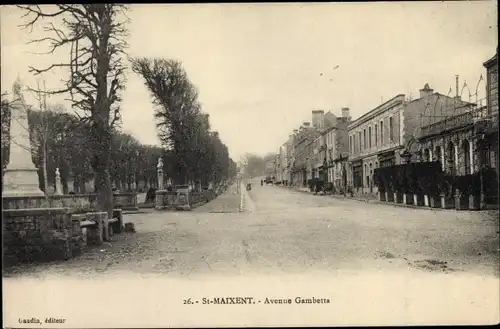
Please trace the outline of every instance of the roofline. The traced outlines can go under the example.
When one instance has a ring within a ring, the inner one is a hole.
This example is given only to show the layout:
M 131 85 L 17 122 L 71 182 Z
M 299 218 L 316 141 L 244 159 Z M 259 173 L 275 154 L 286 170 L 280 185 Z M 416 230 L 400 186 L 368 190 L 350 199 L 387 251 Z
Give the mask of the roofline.
M 493 65 L 495 61 L 496 63 L 497 61 L 497 54 L 494 55 L 494 56 L 485 62 L 484 61 L 483 66 L 487 68 Z
M 383 103 L 371 110 L 349 124 L 349 129 L 353 128 L 364 122 L 363 119 L 365 119 L 377 111 L 383 108 L 398 98 L 404 97 L 401 101 L 401 105 L 404 101 L 405 94 L 398 94 L 387 101 Z

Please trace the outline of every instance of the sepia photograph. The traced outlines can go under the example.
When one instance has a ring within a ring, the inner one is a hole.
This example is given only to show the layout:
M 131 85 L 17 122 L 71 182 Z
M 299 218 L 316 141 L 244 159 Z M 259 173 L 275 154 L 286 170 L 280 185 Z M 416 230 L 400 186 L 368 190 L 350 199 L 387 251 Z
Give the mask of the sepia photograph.
M 0 6 L 2 213 L 3 328 L 92 328 L 461 325 L 500 324 L 500 274 L 498 58 L 498 3 L 492 0 L 477 1 L 256 3 L 114 4 L 110 3 L 6 5 Z

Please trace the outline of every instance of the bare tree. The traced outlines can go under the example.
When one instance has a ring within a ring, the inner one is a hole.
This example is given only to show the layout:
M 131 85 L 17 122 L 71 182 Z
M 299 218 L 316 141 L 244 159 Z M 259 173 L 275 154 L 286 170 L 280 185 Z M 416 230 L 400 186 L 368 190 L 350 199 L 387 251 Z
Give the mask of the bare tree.
M 47 103 L 46 101 L 47 97 L 45 80 L 43 92 L 40 88 L 39 81 L 37 84 L 37 91 L 34 96 L 37 100 L 39 104 L 40 118 L 41 120 L 39 130 L 37 136 L 34 137 L 35 142 L 40 143 L 40 147 L 42 151 L 42 167 L 43 173 L 44 191 L 47 196 L 48 190 L 47 159 L 47 148 L 49 129 L 49 118 L 47 112 Z
M 99 208 L 111 214 L 113 207 L 113 199 L 109 171 L 112 128 L 120 119 L 120 111 L 119 104 L 125 81 L 125 67 L 123 59 L 127 45 L 125 38 L 127 34 L 126 24 L 128 20 L 126 13 L 127 7 L 123 5 L 98 3 L 99 4 L 72 5 L 59 4 L 51 11 L 49 6 L 26 5 L 18 6 L 25 11 L 23 18 L 29 21 L 20 27 L 31 30 L 38 21 L 47 20 L 48 24 L 44 25 L 44 31 L 50 35 L 43 38 L 31 41 L 31 43 L 48 43 L 51 49 L 45 54 L 52 54 L 57 50 L 64 49 L 70 54 L 66 63 L 55 63 L 46 68 L 30 67 L 30 71 L 36 75 L 61 68 L 69 70 L 69 79 L 65 81 L 65 88 L 45 92 L 51 94 L 69 94 L 74 109 L 83 114 L 78 117 L 90 126 L 86 143 L 92 155 L 92 166 L 95 173 Z

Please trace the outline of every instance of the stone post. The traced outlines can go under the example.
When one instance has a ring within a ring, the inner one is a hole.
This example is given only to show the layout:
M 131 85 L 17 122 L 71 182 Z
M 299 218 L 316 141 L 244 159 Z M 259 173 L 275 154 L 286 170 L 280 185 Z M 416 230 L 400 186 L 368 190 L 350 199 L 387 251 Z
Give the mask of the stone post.
M 131 176 L 131 191 L 136 191 L 137 186 L 136 185 L 136 177 L 134 173 Z
M 62 195 L 62 186 L 61 181 L 59 168 L 56 168 L 55 175 L 55 188 L 54 195 L 58 195 L 56 196 Z
M 32 161 L 31 154 L 31 148 L 28 124 L 27 109 L 22 94 L 19 76 L 13 87 L 13 100 L 10 105 L 11 110 L 10 127 L 10 151 L 9 162 L 4 172 L 3 182 L 4 186 L 2 196 L 42 196 L 45 194 L 39 189 L 38 171 Z

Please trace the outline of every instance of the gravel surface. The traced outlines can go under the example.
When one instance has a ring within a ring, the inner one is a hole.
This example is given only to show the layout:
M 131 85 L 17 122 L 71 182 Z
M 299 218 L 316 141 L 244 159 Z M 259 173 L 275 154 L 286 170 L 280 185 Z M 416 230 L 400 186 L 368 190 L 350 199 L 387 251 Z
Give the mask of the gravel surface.
M 88 250 L 85 254 L 69 261 L 35 265 L 23 265 L 5 271 L 3 276 L 25 276 L 48 277 L 57 274 L 84 277 L 124 272 L 165 274 L 176 276 L 215 274 L 230 275 L 251 274 L 308 273 L 312 271 L 327 271 L 382 269 L 398 269 L 445 273 L 465 272 L 499 276 L 499 249 L 498 216 L 492 213 L 418 210 L 310 195 L 284 188 L 255 184 L 250 192 L 243 190 L 246 210 L 237 213 L 239 198 L 234 185 L 215 200 L 189 212 L 155 212 L 125 216 L 125 222 L 134 222 L 137 232 L 115 235 L 112 242 Z

